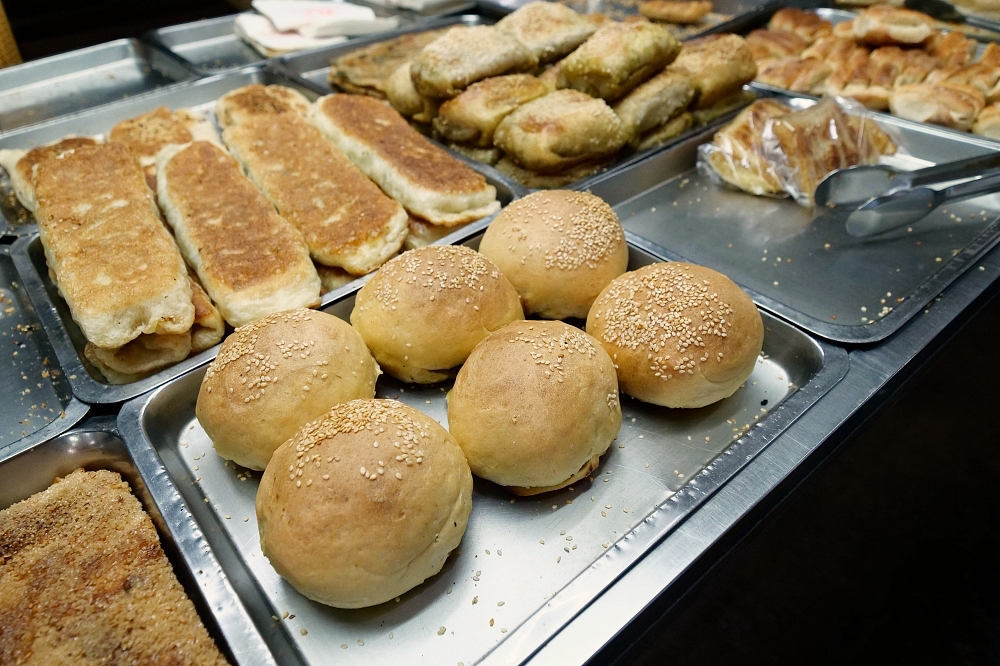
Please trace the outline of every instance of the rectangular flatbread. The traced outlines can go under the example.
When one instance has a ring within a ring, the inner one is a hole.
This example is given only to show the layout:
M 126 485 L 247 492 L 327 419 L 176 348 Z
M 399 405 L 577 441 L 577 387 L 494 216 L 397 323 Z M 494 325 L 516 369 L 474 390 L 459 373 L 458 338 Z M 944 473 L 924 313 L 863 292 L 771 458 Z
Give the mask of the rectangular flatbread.
M 373 98 L 359 95 L 335 94 L 317 100 L 311 118 L 316 125 L 357 167 L 371 178 L 388 194 L 401 203 L 409 212 L 434 224 L 454 225 L 478 219 L 497 212 L 500 207 L 495 188 L 487 183 L 483 176 L 419 134 L 391 107 Z
M 221 148 L 211 143 L 199 141 L 180 146 L 172 145 L 161 150 L 156 161 L 158 199 L 183 254 L 230 326 L 238 327 L 277 311 L 318 305 L 320 301 L 320 281 L 311 261 L 308 248 L 300 232 L 277 213 L 270 203 L 244 175 L 238 163 Z

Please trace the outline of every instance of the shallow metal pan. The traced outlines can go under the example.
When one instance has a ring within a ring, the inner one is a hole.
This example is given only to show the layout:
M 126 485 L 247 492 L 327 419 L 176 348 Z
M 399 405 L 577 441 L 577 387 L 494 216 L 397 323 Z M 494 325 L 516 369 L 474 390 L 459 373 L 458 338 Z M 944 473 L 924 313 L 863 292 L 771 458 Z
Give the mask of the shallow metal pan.
M 0 70 L 0 133 L 5 133 L 18 128 L 137 95 L 170 84 L 195 78 L 194 74 L 175 57 L 134 39 L 122 39 L 38 60 Z
M 666 259 L 685 259 L 722 271 L 748 291 L 759 304 L 817 335 L 840 342 L 870 343 L 885 339 L 921 310 L 935 296 L 1000 240 L 1000 195 L 996 194 L 944 206 L 913 226 L 861 240 L 848 235 L 842 222 L 814 220 L 813 213 L 789 200 L 758 197 L 713 185 L 694 170 L 698 145 L 712 140 L 713 131 L 706 130 L 671 149 L 589 184 L 589 190 L 613 204 L 625 228 L 643 239 L 642 246 Z M 913 157 L 932 162 L 945 162 L 1000 149 L 996 143 L 881 114 L 876 118 Z M 777 93 L 776 98 L 796 106 L 812 105 L 810 97 Z
M 260 474 L 234 467 L 218 457 L 193 414 L 204 366 L 122 407 L 118 422 L 126 442 L 155 449 L 184 495 L 264 636 L 295 645 L 285 664 L 326 663 L 335 655 L 339 663 L 389 664 L 522 663 L 844 376 L 849 362 L 843 350 L 818 342 L 799 330 L 765 313 L 765 351 L 749 381 L 732 398 L 700 410 L 668 410 L 623 397 L 623 427 L 592 479 L 563 490 L 533 498 L 515 499 L 491 483 L 476 479 L 471 520 L 459 552 L 451 556 L 442 573 L 393 602 L 358 611 L 334 610 L 306 600 L 280 579 L 259 551 L 254 501 Z M 377 384 L 378 396 L 400 399 L 445 424 L 447 383 L 423 387 L 401 384 L 383 376 Z M 325 310 L 346 319 L 353 306 L 353 294 L 332 302 Z M 631 244 L 631 269 L 655 259 Z M 478 233 L 466 242 L 475 247 L 481 237 Z
M 88 408 L 73 396 L 69 383 L 41 326 L 25 290 L 16 272 L 9 246 L 1 246 L 0 251 L 0 349 L 5 360 L 0 367 L 0 456 L 5 451 L 25 448 L 60 434 L 73 426 L 86 415 Z
M 178 579 L 195 605 L 204 624 L 221 650 L 238 665 L 275 664 L 271 653 L 250 622 L 246 611 L 209 548 L 204 536 L 155 453 L 141 447 L 128 449 L 118 434 L 113 416 L 89 420 L 76 429 L 30 447 L 0 453 L 0 510 L 50 487 L 56 477 L 64 476 L 79 468 L 118 472 L 129 485 L 156 527 L 161 544 Z

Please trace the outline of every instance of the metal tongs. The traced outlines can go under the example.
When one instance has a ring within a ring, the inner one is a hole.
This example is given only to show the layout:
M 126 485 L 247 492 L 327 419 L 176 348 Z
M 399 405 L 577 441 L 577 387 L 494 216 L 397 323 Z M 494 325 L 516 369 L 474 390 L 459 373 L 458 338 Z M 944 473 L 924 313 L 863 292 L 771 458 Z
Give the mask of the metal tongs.
M 918 221 L 944 202 L 965 199 L 1000 190 L 1000 152 L 992 152 L 986 155 L 945 163 L 914 171 L 899 171 L 886 165 L 857 166 L 832 172 L 818 185 L 814 195 L 815 204 L 818 211 L 847 214 L 846 227 L 849 234 L 858 237 L 872 236 Z M 967 179 L 973 179 L 937 191 L 927 186 Z

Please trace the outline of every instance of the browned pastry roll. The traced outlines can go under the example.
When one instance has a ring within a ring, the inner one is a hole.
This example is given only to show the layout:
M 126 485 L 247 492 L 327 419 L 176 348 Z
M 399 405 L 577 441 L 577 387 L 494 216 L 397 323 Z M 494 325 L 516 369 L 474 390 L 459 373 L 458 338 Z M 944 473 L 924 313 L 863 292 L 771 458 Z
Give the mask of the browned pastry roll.
M 633 141 L 638 141 L 640 135 L 662 125 L 685 110 L 694 97 L 695 89 L 691 81 L 684 75 L 674 71 L 666 70 L 639 86 L 616 104 L 613 109 L 623 122 Z
M 800 54 L 802 58 L 816 59 L 825 63 L 833 69 L 848 61 L 855 51 L 860 49 L 867 50 L 865 47 L 859 46 L 853 37 L 827 36 L 819 39 Z
M 560 88 L 572 88 L 609 101 L 618 99 L 660 71 L 675 58 L 680 50 L 680 42 L 663 26 L 647 22 L 631 23 L 611 23 L 604 26 L 560 63 L 559 84 Z
M 853 21 L 853 34 L 859 41 L 872 46 L 897 45 L 919 45 L 927 42 L 938 33 L 932 18 L 921 12 L 885 5 L 878 5 L 863 9 Z
M 440 100 L 432 99 L 418 94 L 413 84 L 411 73 L 411 63 L 407 61 L 398 67 L 390 76 L 386 84 L 386 95 L 392 107 L 405 117 L 411 118 L 415 122 L 423 124 L 431 123 L 438 113 Z
M 981 110 L 977 117 L 972 129 L 974 133 L 996 140 L 1000 140 L 1000 103 L 993 103 Z
M 696 39 L 686 42 L 675 60 L 668 68 L 685 75 L 696 85 L 697 93 L 694 103 L 694 109 L 706 108 L 739 91 L 743 85 L 753 80 L 757 71 L 752 52 L 744 39 L 738 35 L 728 34 L 719 34 Z
M 812 44 L 820 38 L 832 35 L 833 31 L 833 24 L 821 18 L 816 13 L 795 7 L 785 7 L 775 12 L 768 24 L 768 29 L 794 33 L 808 44 Z
M 794 33 L 785 31 L 768 29 L 759 29 L 753 31 L 746 37 L 746 41 L 756 61 L 772 58 L 781 58 L 792 55 L 798 55 L 806 48 L 807 44 L 803 39 Z
M 598 29 L 593 23 L 568 7 L 557 2 L 534 1 L 523 5 L 497 22 L 496 29 L 506 32 L 528 47 L 537 59 L 541 66 L 558 60 L 571 52 L 590 37 Z
M 95 139 L 88 137 L 67 137 L 58 141 L 28 150 L 18 149 L 6 149 L 0 150 L 0 164 L 8 173 L 12 187 L 21 205 L 28 210 L 34 212 L 38 206 L 32 181 L 34 167 L 44 159 L 50 156 L 55 156 L 78 147 L 94 145 L 98 143 Z
M 906 119 L 937 124 L 956 129 L 967 131 L 972 128 L 977 116 L 985 106 L 985 96 L 973 86 L 946 82 L 936 84 L 926 83 L 909 84 L 895 88 L 890 100 L 890 108 L 893 114 Z
M 843 21 L 834 25 L 833 31 L 832 35 L 836 37 L 854 39 L 854 19 Z
M 958 67 L 937 69 L 929 73 L 925 81 L 930 84 L 945 82 L 956 83 L 971 86 L 982 92 L 988 101 L 1000 77 L 1000 67 L 977 63 Z
M 713 10 L 713 3 L 709 0 L 646 0 L 639 3 L 638 10 L 641 15 L 653 20 L 684 25 L 693 24 L 698 22 Z
M 750 193 L 760 195 L 782 193 L 782 185 L 765 160 L 763 152 L 763 129 L 769 119 L 778 118 L 791 112 L 789 107 L 773 99 L 765 98 L 756 101 L 741 112 L 736 118 L 717 133 L 713 139 L 714 150 L 709 153 L 709 164 L 718 176 L 734 187 Z
M 904 53 L 905 60 L 903 68 L 894 81 L 894 88 L 913 83 L 919 83 L 925 80 L 929 73 L 940 67 L 940 61 L 936 58 L 918 49 L 906 49 Z
M 501 121 L 519 106 L 548 93 L 548 88 L 536 77 L 526 74 L 514 74 L 490 78 L 473 84 L 457 96 L 445 102 L 440 106 L 438 115 L 433 122 L 434 129 L 447 141 L 476 145 L 482 147 L 492 147 L 494 132 Z
M 446 28 L 407 33 L 386 41 L 379 41 L 367 46 L 349 52 L 332 60 L 328 75 L 328 79 L 331 84 L 345 91 L 358 94 L 365 94 L 384 99 L 387 98 L 387 83 L 390 76 L 403 64 L 410 61 L 414 57 L 427 45 L 442 35 Z
M 756 77 L 756 81 L 777 87 L 799 92 L 803 92 L 815 95 L 821 95 L 825 90 L 825 82 L 832 70 L 828 64 L 820 60 L 812 58 L 803 59 L 797 56 L 790 56 L 783 58 L 758 62 L 758 73 Z
M 976 40 L 969 38 L 958 32 L 951 32 L 947 33 L 938 33 L 931 38 L 926 47 L 927 52 L 939 60 L 944 67 L 956 67 L 964 65 L 972 61 L 978 44 Z
M 110 141 L 123 144 L 136 156 L 142 166 L 151 189 L 156 191 L 156 155 L 164 146 L 184 144 L 194 141 L 205 141 L 221 145 L 218 132 L 207 118 L 183 109 L 172 111 L 165 107 L 160 107 L 150 112 L 121 122 L 111 129 L 108 137 Z

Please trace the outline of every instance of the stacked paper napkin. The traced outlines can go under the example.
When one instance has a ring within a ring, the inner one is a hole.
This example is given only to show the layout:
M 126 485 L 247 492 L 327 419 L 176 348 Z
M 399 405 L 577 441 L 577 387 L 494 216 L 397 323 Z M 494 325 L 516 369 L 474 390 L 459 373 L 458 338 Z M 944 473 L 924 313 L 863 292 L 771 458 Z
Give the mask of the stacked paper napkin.
M 248 13 L 237 16 L 235 26 L 236 33 L 258 51 L 269 57 L 299 50 L 320 47 L 344 41 L 347 37 L 390 30 L 398 26 L 398 17 L 379 18 L 371 8 L 330 0 L 253 0 L 252 5 L 258 14 Z

